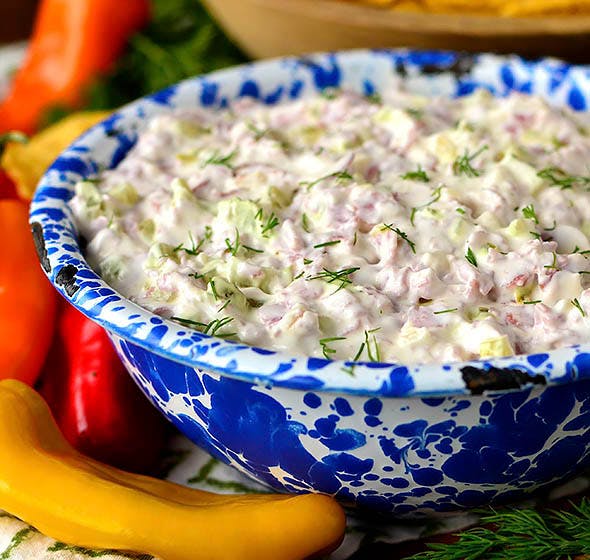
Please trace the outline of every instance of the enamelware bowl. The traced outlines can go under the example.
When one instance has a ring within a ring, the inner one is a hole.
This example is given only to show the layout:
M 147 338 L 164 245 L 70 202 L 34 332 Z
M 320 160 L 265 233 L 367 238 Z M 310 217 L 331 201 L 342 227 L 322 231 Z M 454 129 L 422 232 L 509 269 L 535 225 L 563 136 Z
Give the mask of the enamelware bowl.
M 355 48 L 411 47 L 418 48 L 442 48 L 473 52 L 486 51 L 509 53 L 517 52 L 527 56 L 551 55 L 584 61 L 590 45 L 590 16 L 586 14 L 554 15 L 523 17 L 503 17 L 492 15 L 472 14 L 465 10 L 460 13 L 425 13 L 385 9 L 365 4 L 340 0 L 204 0 L 204 4 L 225 30 L 246 52 L 255 57 L 298 55 L 311 52 Z
M 334 495 L 346 504 L 397 515 L 424 516 L 521 498 L 537 489 L 568 478 L 590 464 L 590 344 L 537 354 L 462 363 L 421 365 L 340 362 L 274 352 L 204 335 L 168 321 L 142 309 L 110 288 L 86 263 L 68 205 L 76 181 L 117 165 L 131 148 L 150 117 L 177 107 L 223 107 L 237 97 L 250 96 L 269 104 L 314 94 L 327 87 L 341 87 L 369 94 L 382 91 L 402 81 L 411 92 L 457 96 L 483 86 L 499 96 L 514 91 L 537 93 L 558 104 L 584 110 L 590 98 L 590 70 L 553 60 L 530 62 L 514 57 L 456 55 L 451 52 L 399 51 L 354 51 L 266 61 L 198 77 L 131 104 L 84 135 L 56 160 L 43 179 L 32 204 L 30 219 L 42 266 L 59 292 L 76 307 L 107 330 L 133 378 L 161 412 L 186 435 L 216 457 L 277 490 L 292 492 L 316 491 Z

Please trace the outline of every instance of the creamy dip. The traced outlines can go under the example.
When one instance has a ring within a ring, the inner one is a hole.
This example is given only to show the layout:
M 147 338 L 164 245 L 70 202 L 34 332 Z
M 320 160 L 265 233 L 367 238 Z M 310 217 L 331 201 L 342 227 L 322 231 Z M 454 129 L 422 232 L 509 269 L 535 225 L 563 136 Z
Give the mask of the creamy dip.
M 424 98 L 393 90 L 382 99 L 340 91 L 270 107 L 245 99 L 222 111 L 200 109 L 171 112 L 153 119 L 118 168 L 103 173 L 95 180 L 78 183 L 71 205 L 80 232 L 88 241 L 88 261 L 109 284 L 134 302 L 162 316 L 207 333 L 262 347 L 333 359 L 426 363 L 536 352 L 590 340 L 590 140 L 588 115 L 552 107 L 539 98 L 515 94 L 500 100 L 483 91 L 456 100 Z

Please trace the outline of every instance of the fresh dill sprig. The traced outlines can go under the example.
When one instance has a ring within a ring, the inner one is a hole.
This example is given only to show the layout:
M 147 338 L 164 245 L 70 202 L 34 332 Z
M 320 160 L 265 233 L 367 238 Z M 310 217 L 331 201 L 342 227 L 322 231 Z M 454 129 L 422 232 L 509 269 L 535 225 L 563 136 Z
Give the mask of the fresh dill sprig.
M 524 218 L 527 219 L 531 220 L 537 225 L 539 224 L 539 220 L 534 208 L 534 204 L 530 204 L 522 208 L 522 213 Z
M 307 280 L 313 280 L 320 279 L 325 281 L 330 284 L 339 282 L 341 284 L 336 291 L 342 289 L 347 285 L 353 283 L 349 276 L 351 275 L 360 269 L 360 267 L 350 267 L 336 271 L 331 271 L 325 268 L 324 267 L 322 272 L 314 276 L 307 278 Z
M 314 248 L 320 248 L 324 247 L 331 246 L 341 243 L 341 240 L 332 240 L 334 241 L 329 241 L 317 244 L 312 247 Z
M 584 176 L 570 175 L 561 169 L 556 167 L 548 167 L 541 170 L 537 173 L 537 176 L 550 182 L 552 186 L 558 186 L 561 190 L 569 189 L 576 185 L 585 186 L 590 185 L 590 176 Z
M 471 165 L 472 161 L 482 153 L 488 149 L 488 145 L 484 145 L 478 150 L 472 154 L 469 154 L 467 150 L 465 150 L 464 154 L 456 159 L 453 165 L 453 172 L 457 175 L 463 174 L 469 177 L 476 177 L 480 176 L 480 172 Z
M 323 355 L 328 359 L 331 359 L 331 356 L 336 353 L 336 350 L 330 347 L 329 344 L 333 342 L 344 340 L 347 338 L 345 337 L 329 337 L 318 340 L 321 347 Z
M 478 266 L 477 260 L 475 255 L 471 247 L 468 247 L 467 251 L 465 255 L 466 260 L 472 265 L 477 268 Z
M 237 150 L 233 150 L 232 152 L 226 155 L 222 155 L 216 150 L 208 159 L 204 161 L 201 167 L 205 167 L 209 165 L 215 165 L 224 166 L 233 169 L 232 160 L 237 154 Z
M 565 511 L 548 510 L 542 511 L 528 508 L 518 509 L 512 508 L 504 510 L 485 512 L 479 520 L 483 526 L 470 529 L 458 534 L 458 541 L 451 543 L 429 543 L 427 551 L 412 556 L 407 560 L 528 560 L 532 559 L 553 560 L 572 558 L 587 558 L 590 553 L 590 502 L 585 496 L 578 505 L 572 504 L 571 510 Z
M 402 180 L 410 180 L 428 183 L 430 179 L 427 173 L 422 169 L 421 165 L 419 165 L 417 170 L 408 172 L 400 176 Z
M 410 247 L 411 251 L 416 255 L 416 244 L 408 238 L 407 234 L 398 228 L 393 226 L 393 224 L 384 224 L 380 231 L 388 230 L 392 231 L 398 235 L 401 239 L 407 242 Z
M 345 171 L 337 171 L 321 177 L 313 181 L 301 181 L 299 185 L 306 186 L 308 190 L 310 189 L 319 183 L 325 180 L 333 178 L 337 179 L 338 181 L 351 180 L 354 178 L 349 172 Z
M 570 303 L 579 311 L 582 316 L 582 317 L 586 317 L 586 312 L 582 306 L 577 298 L 574 298 Z
M 443 186 L 445 185 L 441 185 L 432 191 L 432 196 L 431 200 L 421 206 L 413 207 L 411 213 L 410 218 L 410 222 L 413 227 L 415 225 L 414 220 L 417 212 L 430 206 L 436 202 L 441 198 Z M 459 211 L 459 209 L 456 210 Z

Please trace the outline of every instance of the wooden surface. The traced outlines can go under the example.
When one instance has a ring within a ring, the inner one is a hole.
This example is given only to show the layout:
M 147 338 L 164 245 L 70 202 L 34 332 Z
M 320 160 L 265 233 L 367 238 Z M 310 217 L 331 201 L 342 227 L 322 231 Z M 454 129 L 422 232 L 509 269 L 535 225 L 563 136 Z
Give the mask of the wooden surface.
M 450 15 L 439 14 L 433 15 L 396 12 L 331 0 L 203 0 L 209 9 L 235 41 L 251 55 L 257 58 L 330 50 L 365 47 L 370 48 L 406 46 L 424 48 L 438 48 L 473 51 L 514 52 L 528 56 L 553 55 L 576 61 L 588 60 L 590 52 L 590 16 L 523 18 L 503 18 L 492 16 Z
M 0 0 L 0 43 L 4 43 L 21 40 L 27 37 L 30 33 L 36 7 L 39 0 Z

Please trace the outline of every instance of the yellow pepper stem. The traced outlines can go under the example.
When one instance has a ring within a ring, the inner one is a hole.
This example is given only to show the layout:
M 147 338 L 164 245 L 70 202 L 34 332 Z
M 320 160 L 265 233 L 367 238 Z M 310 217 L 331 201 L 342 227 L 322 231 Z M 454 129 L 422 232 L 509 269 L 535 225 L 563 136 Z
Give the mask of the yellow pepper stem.
M 170 482 L 124 472 L 82 456 L 67 443 L 59 431 L 45 402 L 34 390 L 17 380 L 0 381 L 0 507 L 34 526 L 50 537 L 76 545 L 92 548 L 105 548 L 149 553 L 164 560 L 293 560 L 306 558 L 334 549 L 342 541 L 345 525 L 345 514 L 335 500 L 327 496 L 313 494 L 297 496 L 273 495 L 224 496 L 187 488 Z

